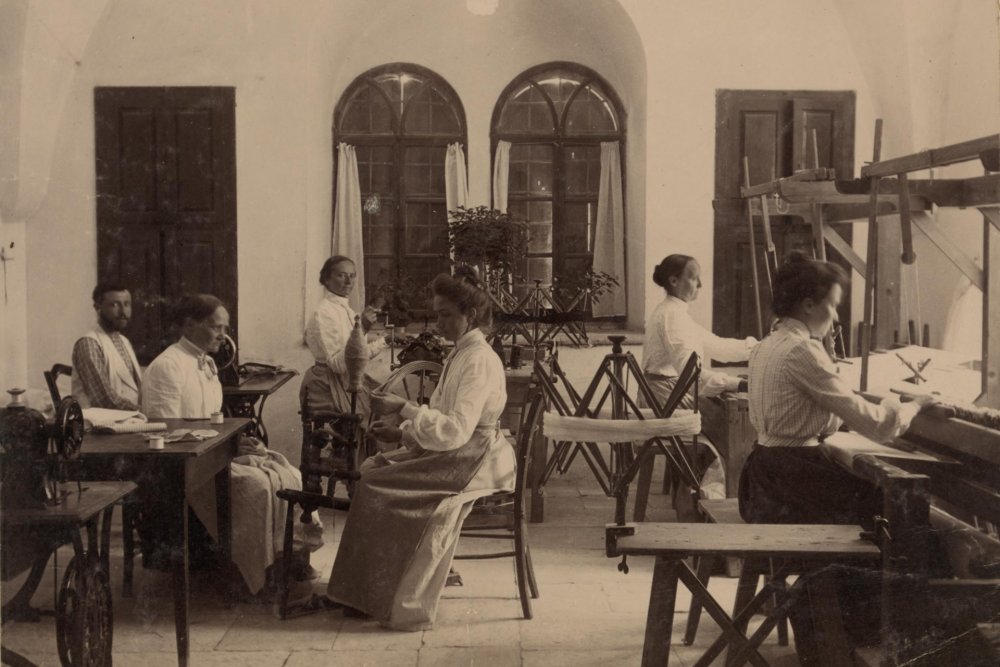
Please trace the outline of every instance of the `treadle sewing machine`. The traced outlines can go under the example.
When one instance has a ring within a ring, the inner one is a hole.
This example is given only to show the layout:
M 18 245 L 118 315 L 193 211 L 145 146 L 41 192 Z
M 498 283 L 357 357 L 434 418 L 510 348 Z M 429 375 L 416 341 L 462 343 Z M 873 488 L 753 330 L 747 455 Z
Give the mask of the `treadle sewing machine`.
M 43 612 L 30 606 L 51 555 L 63 544 L 72 543 L 75 550 L 63 576 L 55 610 L 57 649 L 62 665 L 110 665 L 112 649 L 112 594 L 108 578 L 108 548 L 113 505 L 137 487 L 131 482 L 88 482 L 87 486 L 65 483 L 67 463 L 78 459 L 83 440 L 83 416 L 79 404 L 70 396 L 56 406 L 54 422 L 48 423 L 42 414 L 20 402 L 21 389 L 13 389 L 11 403 L 0 411 L 0 457 L 2 506 L 2 581 L 9 581 L 29 570 L 18 592 L 2 606 L 2 620 L 36 621 Z M 0 658 L 8 664 L 30 664 L 21 655 L 0 646 Z M 86 546 L 79 529 L 86 528 Z

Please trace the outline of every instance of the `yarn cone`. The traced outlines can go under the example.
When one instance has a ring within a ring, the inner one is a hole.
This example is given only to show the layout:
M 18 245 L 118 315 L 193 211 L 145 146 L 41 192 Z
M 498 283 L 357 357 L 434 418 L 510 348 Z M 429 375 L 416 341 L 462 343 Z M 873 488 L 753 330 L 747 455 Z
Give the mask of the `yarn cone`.
M 345 360 L 348 382 L 347 391 L 352 392 L 360 392 L 362 383 L 368 361 L 368 351 L 365 334 L 361 325 L 360 317 L 356 315 L 354 327 L 345 346 Z

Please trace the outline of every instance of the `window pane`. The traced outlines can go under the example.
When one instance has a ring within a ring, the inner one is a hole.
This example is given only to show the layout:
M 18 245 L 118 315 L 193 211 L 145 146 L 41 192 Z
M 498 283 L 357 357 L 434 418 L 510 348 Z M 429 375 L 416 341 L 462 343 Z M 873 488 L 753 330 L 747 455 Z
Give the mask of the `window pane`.
M 552 225 L 552 202 L 527 202 L 528 215 L 525 219 L 528 223 L 528 232 L 529 236 L 528 253 L 551 253 L 553 232 Z
M 365 250 L 366 254 L 381 255 L 391 255 L 395 253 L 395 204 L 390 200 L 380 198 L 378 211 L 374 213 L 369 213 L 366 207 L 363 207 L 362 214 Z M 369 199 L 366 195 L 362 195 L 363 202 Z
M 404 235 L 404 252 L 409 255 L 421 254 L 447 255 L 446 235 L 447 231 L 447 220 L 444 202 L 406 202 L 406 223 Z
M 529 258 L 527 266 L 528 270 L 528 286 L 534 287 L 534 280 L 541 280 L 543 285 L 549 285 L 552 281 L 552 258 L 548 257 L 542 258 Z
M 610 101 L 601 94 L 592 86 L 588 85 L 573 101 L 567 114 L 565 130 L 567 134 L 574 135 L 618 132 L 618 124 Z
M 405 180 L 404 187 L 407 195 L 419 194 L 426 195 L 445 195 L 444 172 L 444 165 L 446 154 L 446 148 L 442 146 L 431 146 L 429 147 L 406 147 L 404 151 L 405 171 Z
M 551 196 L 552 192 L 553 172 L 553 146 L 521 144 L 515 144 L 511 146 L 510 157 L 510 169 L 508 190 L 510 194 L 529 194 L 539 196 Z
M 408 134 L 424 135 L 433 134 L 460 134 L 460 124 L 455 111 L 446 99 L 435 90 L 426 86 L 422 94 L 406 104 L 406 111 L 404 132 Z
M 359 87 L 347 106 L 341 121 L 340 133 L 348 134 L 383 134 L 392 132 L 392 112 L 385 102 L 383 97 L 366 84 Z
M 358 146 L 356 150 L 358 165 L 358 172 L 360 189 L 364 193 L 379 193 L 383 195 L 391 194 L 392 187 L 393 159 L 393 150 L 391 146 Z
M 567 202 L 565 206 L 566 219 L 559 232 L 559 242 L 564 252 L 575 253 L 589 253 L 593 251 L 593 231 L 596 220 L 597 199 L 587 202 Z
M 552 100 L 555 106 L 557 115 L 561 117 L 567 101 L 581 81 L 578 75 L 565 70 L 553 70 L 534 77 L 536 82 Z
M 500 132 L 523 133 L 539 133 L 550 134 L 555 132 L 555 126 L 551 110 L 543 94 L 536 88 L 530 85 L 526 85 L 509 97 L 500 116 L 499 128 Z
M 570 146 L 564 149 L 564 160 L 566 168 L 566 193 L 573 195 L 591 195 L 596 197 L 599 193 L 601 161 L 601 150 L 599 145 L 590 145 L 588 146 Z

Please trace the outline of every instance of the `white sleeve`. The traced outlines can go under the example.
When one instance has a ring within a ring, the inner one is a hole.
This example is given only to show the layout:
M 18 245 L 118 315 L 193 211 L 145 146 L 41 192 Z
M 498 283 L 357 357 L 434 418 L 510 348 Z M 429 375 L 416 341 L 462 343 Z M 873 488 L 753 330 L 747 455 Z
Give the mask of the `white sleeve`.
M 349 331 L 343 331 L 342 322 L 332 310 L 321 306 L 316 313 L 316 321 L 319 340 L 327 365 L 337 374 L 346 374 L 345 349 Z
M 444 406 L 439 410 L 407 403 L 400 414 L 411 422 L 404 427 L 404 435 L 410 435 L 424 450 L 445 451 L 459 448 L 468 442 L 483 413 L 484 407 L 493 387 L 487 357 L 480 355 L 463 364 L 459 377 L 453 379 L 459 383 L 455 393 L 456 398 L 452 406 Z
M 703 340 L 706 358 L 722 362 L 734 362 L 747 361 L 751 350 L 758 343 L 757 339 L 750 337 L 743 339 L 727 338 L 719 337 L 708 331 L 703 329 L 705 336 Z

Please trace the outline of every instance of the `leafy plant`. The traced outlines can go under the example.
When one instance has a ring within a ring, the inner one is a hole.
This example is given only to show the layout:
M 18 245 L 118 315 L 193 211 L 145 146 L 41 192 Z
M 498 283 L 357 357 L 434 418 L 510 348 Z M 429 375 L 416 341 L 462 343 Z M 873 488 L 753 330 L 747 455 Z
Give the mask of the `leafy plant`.
M 450 252 L 455 262 L 475 266 L 487 287 L 495 291 L 499 286 L 509 284 L 527 253 L 527 224 L 512 219 L 509 214 L 484 206 L 472 208 L 461 207 L 449 212 L 448 244 Z
M 587 298 L 591 304 L 598 303 L 601 297 L 620 287 L 620 282 L 616 276 L 603 271 L 595 271 L 589 267 L 585 272 L 566 275 L 557 275 L 553 276 L 552 292 L 555 299 L 567 309 L 580 310 L 587 308 Z M 589 295 L 577 299 L 581 294 L 589 289 Z
M 371 306 L 387 314 L 389 323 L 399 326 L 405 326 L 414 319 L 414 312 L 425 308 L 429 298 L 426 284 L 405 274 L 396 276 L 383 269 L 374 283 L 374 288 L 368 298 Z

